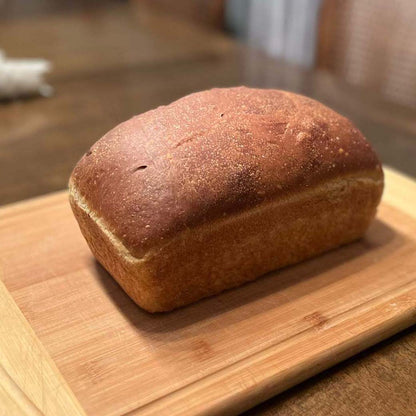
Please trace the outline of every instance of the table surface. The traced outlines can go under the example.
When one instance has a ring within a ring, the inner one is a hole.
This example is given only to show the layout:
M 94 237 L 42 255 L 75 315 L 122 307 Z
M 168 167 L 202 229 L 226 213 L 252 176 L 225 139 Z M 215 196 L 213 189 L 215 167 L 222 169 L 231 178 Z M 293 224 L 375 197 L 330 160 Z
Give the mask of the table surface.
M 55 89 L 53 98 L 34 98 L 0 104 L 0 205 L 65 188 L 73 166 L 85 150 L 110 128 L 133 115 L 172 101 L 188 93 L 213 87 L 240 85 L 281 88 L 299 92 L 322 101 L 352 119 L 375 147 L 383 162 L 416 178 L 416 111 L 382 101 L 378 96 L 346 85 L 330 74 L 317 71 L 306 71 L 271 59 L 238 44 L 226 35 L 152 10 L 136 1 L 109 8 L 13 19 L 2 21 L 0 27 L 1 46 L 10 57 L 42 57 L 52 60 L 54 69 L 48 79 Z M 416 413 L 416 329 L 412 328 L 248 411 L 247 414 L 322 415 L 407 415 Z

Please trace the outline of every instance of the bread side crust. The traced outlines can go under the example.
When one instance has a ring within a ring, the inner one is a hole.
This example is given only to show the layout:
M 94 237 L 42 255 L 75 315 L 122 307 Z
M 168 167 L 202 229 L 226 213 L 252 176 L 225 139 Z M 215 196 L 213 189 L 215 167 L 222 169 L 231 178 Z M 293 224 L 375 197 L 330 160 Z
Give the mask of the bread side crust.
M 149 312 L 167 311 L 250 281 L 272 270 L 296 263 L 328 250 L 350 242 L 362 237 L 374 215 L 382 194 L 383 180 L 375 173 L 369 172 L 331 180 L 304 192 L 297 193 L 247 211 L 183 231 L 174 238 L 150 250 L 141 258 L 135 257 L 106 225 L 104 220 L 88 207 L 88 203 L 77 191 L 74 185 L 70 183 L 70 200 L 73 211 L 83 234 L 94 255 L 136 303 Z

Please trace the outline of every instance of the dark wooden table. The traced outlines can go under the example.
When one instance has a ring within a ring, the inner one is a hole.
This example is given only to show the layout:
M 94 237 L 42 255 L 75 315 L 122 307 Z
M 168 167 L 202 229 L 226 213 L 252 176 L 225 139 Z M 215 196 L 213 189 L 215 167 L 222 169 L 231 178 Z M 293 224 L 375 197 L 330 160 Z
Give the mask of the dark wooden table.
M 73 11 L 64 15 L 49 14 L 44 16 L 17 18 L 0 21 L 1 46 L 10 57 L 43 57 L 51 60 L 55 68 L 48 79 L 55 89 L 53 98 L 35 98 L 0 104 L 0 205 L 65 188 L 72 168 L 84 151 L 110 128 L 133 115 L 172 101 L 188 93 L 216 86 L 245 85 L 288 89 L 314 97 L 353 119 L 375 147 L 385 163 L 416 178 L 416 122 L 415 111 L 384 102 L 379 97 L 351 87 L 327 73 L 308 71 L 277 62 L 237 44 L 224 34 L 181 21 L 148 9 L 136 2 L 81 12 Z M 333 368 L 251 410 L 246 414 L 283 415 L 416 415 L 416 332 L 414 327 Z

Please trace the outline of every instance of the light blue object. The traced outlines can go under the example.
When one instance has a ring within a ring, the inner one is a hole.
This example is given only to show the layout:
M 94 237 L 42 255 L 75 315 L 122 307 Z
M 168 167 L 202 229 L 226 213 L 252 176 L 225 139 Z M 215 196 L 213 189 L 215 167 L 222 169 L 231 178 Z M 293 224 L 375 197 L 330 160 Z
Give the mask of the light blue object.
M 246 40 L 250 46 L 262 50 L 271 56 L 305 67 L 312 67 L 315 62 L 317 35 L 319 23 L 319 11 L 322 0 L 228 0 L 226 4 L 226 23 L 228 28 L 241 38 Z

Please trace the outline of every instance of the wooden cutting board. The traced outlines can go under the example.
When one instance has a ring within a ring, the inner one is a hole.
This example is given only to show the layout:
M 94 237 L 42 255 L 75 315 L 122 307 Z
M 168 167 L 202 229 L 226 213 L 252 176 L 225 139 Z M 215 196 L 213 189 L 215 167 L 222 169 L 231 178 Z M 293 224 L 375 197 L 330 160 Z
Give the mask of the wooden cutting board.
M 416 183 L 388 169 L 386 173 L 387 187 L 377 218 L 364 239 L 293 267 L 269 274 L 257 281 L 171 313 L 151 315 L 137 307 L 93 258 L 79 231 L 68 204 L 66 193 L 59 193 L 5 207 L 0 210 L 0 261 L 6 291 L 1 292 L 3 297 L 11 295 L 34 331 L 22 324 L 23 318 L 3 312 L 13 310 L 12 302 L 2 310 L 1 332 L 2 364 L 9 378 L 9 397 L 17 397 L 10 385 L 14 383 L 33 406 L 45 414 L 53 414 L 53 400 L 70 403 L 82 413 L 76 402 L 90 415 L 173 415 L 237 413 L 258 403 L 416 322 Z M 30 373 L 39 384 L 24 383 Z M 49 377 L 47 384 L 42 378 L 46 373 Z

